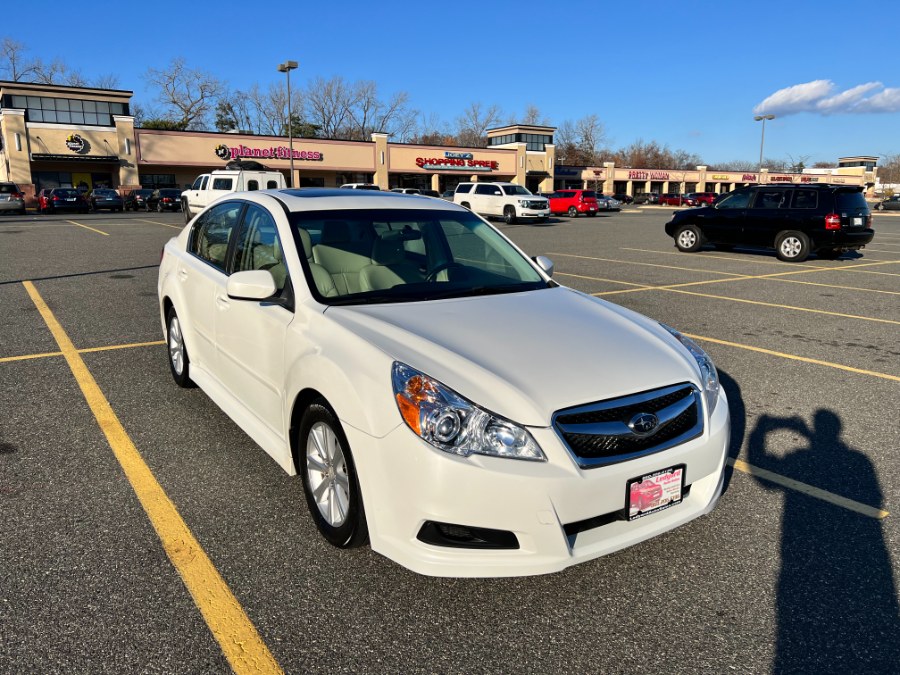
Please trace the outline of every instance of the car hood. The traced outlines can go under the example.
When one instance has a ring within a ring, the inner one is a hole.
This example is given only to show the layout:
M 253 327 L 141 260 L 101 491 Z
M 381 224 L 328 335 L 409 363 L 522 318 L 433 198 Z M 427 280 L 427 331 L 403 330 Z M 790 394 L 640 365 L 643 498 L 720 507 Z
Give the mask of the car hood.
M 521 293 L 386 305 L 330 307 L 325 315 L 386 354 L 441 381 L 472 402 L 522 425 L 549 426 L 552 414 L 560 409 L 687 381 L 698 382 L 696 363 L 686 350 L 659 324 L 632 311 L 563 287 Z

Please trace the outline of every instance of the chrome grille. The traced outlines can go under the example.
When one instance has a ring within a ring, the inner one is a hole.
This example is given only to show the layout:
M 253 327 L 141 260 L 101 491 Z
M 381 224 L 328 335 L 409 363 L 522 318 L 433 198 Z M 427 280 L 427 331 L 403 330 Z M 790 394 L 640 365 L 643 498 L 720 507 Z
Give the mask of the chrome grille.
M 701 435 L 703 430 L 703 420 L 700 392 L 692 385 L 684 383 L 672 386 L 558 411 L 553 417 L 553 425 L 578 463 L 583 468 L 607 465 L 666 450 Z M 629 425 L 635 417 L 647 413 L 653 414 L 659 422 L 652 432 L 644 434 L 634 431 Z

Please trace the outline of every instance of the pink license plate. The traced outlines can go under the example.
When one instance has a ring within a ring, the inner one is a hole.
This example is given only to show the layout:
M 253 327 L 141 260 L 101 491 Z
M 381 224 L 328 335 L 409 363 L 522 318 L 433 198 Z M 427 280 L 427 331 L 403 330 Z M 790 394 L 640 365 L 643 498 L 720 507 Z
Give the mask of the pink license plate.
M 626 508 L 628 520 L 634 520 L 671 507 L 681 503 L 683 497 L 686 465 L 679 465 L 631 479 L 627 482 L 626 495 Z

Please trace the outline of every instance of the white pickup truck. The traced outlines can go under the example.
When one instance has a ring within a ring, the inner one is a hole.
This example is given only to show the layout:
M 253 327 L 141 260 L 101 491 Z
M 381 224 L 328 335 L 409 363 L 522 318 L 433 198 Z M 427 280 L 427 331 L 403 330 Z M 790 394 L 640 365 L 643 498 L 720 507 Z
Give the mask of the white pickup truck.
M 474 183 L 464 182 L 457 186 L 454 194 L 453 201 L 483 216 L 502 217 L 506 223 L 513 223 L 520 219 L 546 220 L 550 214 L 549 201 L 544 197 L 534 195 L 521 185 L 505 182 L 478 182 Z
M 280 171 L 262 169 L 226 168 L 198 176 L 190 188 L 182 192 L 181 197 L 182 208 L 186 223 L 204 208 L 218 198 L 229 193 L 240 191 L 250 191 L 262 189 L 277 189 L 286 187 L 284 176 Z

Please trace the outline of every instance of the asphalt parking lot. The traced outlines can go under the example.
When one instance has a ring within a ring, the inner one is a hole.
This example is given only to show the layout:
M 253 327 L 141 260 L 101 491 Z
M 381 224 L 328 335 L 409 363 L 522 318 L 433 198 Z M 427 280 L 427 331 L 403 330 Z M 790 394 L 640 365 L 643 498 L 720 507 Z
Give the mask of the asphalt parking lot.
M 306 511 L 300 479 L 288 476 L 198 390 L 179 390 L 170 379 L 156 302 L 156 272 L 162 245 L 182 227 L 182 214 L 108 214 L 0 217 L 0 619 L 0 673 L 34 673 L 404 672 L 787 673 L 900 672 L 900 217 L 875 214 L 876 239 L 865 250 L 834 261 L 779 262 L 772 251 L 741 249 L 680 254 L 662 230 L 671 209 L 649 207 L 610 214 L 499 227 L 530 255 L 545 254 L 555 262 L 557 281 L 643 313 L 686 332 L 714 357 L 732 408 L 733 435 L 726 493 L 713 513 L 656 539 L 557 574 L 530 578 L 463 580 L 420 577 L 368 550 L 336 551 L 319 537 Z

